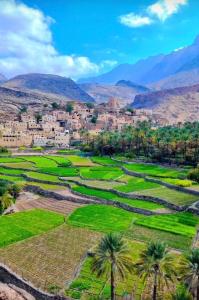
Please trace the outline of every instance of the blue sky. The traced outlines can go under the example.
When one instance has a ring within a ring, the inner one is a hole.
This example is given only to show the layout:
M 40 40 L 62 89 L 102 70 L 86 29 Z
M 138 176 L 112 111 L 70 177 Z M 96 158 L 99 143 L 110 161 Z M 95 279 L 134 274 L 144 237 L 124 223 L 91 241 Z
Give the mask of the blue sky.
M 0 11 L 0 38 L 10 34 L 5 43 L 8 49 L 13 49 L 8 52 L 0 47 L 0 72 L 10 76 L 26 72 L 36 72 L 55 73 L 76 78 L 93 74 L 101 73 L 110 69 L 116 64 L 125 63 L 132 63 L 142 58 L 161 53 L 168 53 L 173 50 L 189 45 L 199 33 L 199 20 L 198 16 L 199 6 L 199 0 L 55 0 L 0 0 L 5 3 L 9 3 L 9 10 L 4 10 L 2 18 L 3 5 Z M 24 44 L 19 46 L 28 48 L 21 51 L 16 44 L 16 39 L 22 42 L 25 35 Z M 35 63 L 25 63 L 25 56 Z M 12 17 L 11 28 L 7 23 Z M 13 30 L 15 34 L 15 39 L 9 31 Z M 14 38 L 14 48 L 11 42 Z M 37 42 L 37 35 L 41 36 Z M 38 59 L 38 66 L 34 65 Z M 29 33 L 35 28 L 34 32 Z M 27 27 L 26 33 L 24 27 Z

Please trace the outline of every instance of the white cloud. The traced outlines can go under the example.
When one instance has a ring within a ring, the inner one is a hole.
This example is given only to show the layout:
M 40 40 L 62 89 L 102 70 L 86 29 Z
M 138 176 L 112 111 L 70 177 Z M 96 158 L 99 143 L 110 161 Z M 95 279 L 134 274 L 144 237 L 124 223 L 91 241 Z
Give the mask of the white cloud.
M 148 12 L 153 15 L 160 19 L 162 21 L 164 21 L 172 15 L 178 12 L 178 11 L 182 5 L 186 5 L 188 2 L 188 0 L 160 0 L 148 7 Z
M 162 21 L 164 21 L 172 15 L 178 12 L 178 11 L 182 5 L 186 5 L 187 4 L 189 0 L 159 0 L 145 9 L 142 15 L 141 14 L 137 14 L 131 13 L 124 15 L 120 16 L 119 19 L 120 23 L 129 27 L 139 27 L 149 25 L 156 21 L 154 20 L 157 18 Z
M 0 0 L 0 72 L 8 77 L 31 72 L 49 73 L 77 78 L 83 76 L 91 74 L 97 74 L 101 67 L 91 62 L 88 57 L 72 55 L 60 55 L 53 45 L 53 40 L 50 25 L 55 21 L 52 19 L 44 15 L 40 10 L 31 8 L 20 2 L 13 0 Z
M 129 27 L 139 27 L 147 25 L 149 25 L 153 22 L 151 18 L 147 16 L 145 16 L 137 15 L 133 13 L 128 13 L 130 14 L 123 15 L 119 17 L 120 23 Z

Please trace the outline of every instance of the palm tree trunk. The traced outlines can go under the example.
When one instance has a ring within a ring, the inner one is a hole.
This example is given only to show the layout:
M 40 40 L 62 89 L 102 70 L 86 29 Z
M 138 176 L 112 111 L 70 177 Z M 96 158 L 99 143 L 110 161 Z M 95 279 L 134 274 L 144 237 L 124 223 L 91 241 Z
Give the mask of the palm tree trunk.
M 111 266 L 111 300 L 115 300 L 115 287 L 114 272 L 114 263 L 112 263 Z
M 153 298 L 151 299 L 156 300 L 157 298 L 157 275 L 158 277 L 157 272 L 155 269 L 154 279 L 153 294 Z
M 197 300 L 199 300 L 199 277 L 198 275 L 197 284 L 197 297 L 196 295 Z

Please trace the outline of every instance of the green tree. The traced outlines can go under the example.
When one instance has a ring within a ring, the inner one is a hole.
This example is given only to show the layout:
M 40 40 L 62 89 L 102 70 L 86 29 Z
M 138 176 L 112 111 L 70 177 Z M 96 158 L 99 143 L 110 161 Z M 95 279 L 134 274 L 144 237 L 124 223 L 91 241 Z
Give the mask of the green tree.
M 186 283 L 187 283 L 189 287 L 193 292 L 196 296 L 196 299 L 199 300 L 199 249 L 197 248 L 193 248 L 190 252 L 181 259 L 180 264 L 180 272 L 182 279 L 184 279 Z
M 152 293 L 152 300 L 156 300 L 160 287 L 165 285 L 169 288 L 169 283 L 173 282 L 177 275 L 175 269 L 173 258 L 168 252 L 166 245 L 164 243 L 157 241 L 153 242 L 150 242 L 145 250 L 143 250 L 140 256 L 140 260 L 135 266 L 136 271 L 139 277 L 143 280 L 146 285 L 147 281 L 150 285 L 152 281 L 153 292 Z
M 53 102 L 51 105 L 53 109 L 59 109 L 60 105 L 56 102 Z
M 65 108 L 66 112 L 67 112 L 71 114 L 74 108 L 72 103 L 70 102 L 69 101 L 66 105 L 66 110 Z
M 100 242 L 95 252 L 92 264 L 92 271 L 99 277 L 105 276 L 110 278 L 111 290 L 111 300 L 115 300 L 115 280 L 117 276 L 123 279 L 127 276 L 132 269 L 132 263 L 131 258 L 129 255 L 129 249 L 127 244 L 121 236 L 117 234 L 111 233 L 103 237 Z
M 177 288 L 175 293 L 173 294 L 172 295 L 172 300 L 191 300 L 193 299 L 191 294 L 190 293 L 184 285 L 182 287 L 182 285 Z

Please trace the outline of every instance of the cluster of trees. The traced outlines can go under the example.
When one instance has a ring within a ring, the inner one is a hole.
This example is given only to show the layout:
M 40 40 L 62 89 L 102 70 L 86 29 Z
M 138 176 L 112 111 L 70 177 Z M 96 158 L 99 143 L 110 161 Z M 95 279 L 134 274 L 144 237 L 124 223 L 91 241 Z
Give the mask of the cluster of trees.
M 20 185 L 16 184 L 12 184 L 6 180 L 1 180 L 0 178 L 0 215 L 15 202 L 20 193 L 21 189 Z
M 116 284 L 116 278 L 122 280 L 129 276 L 131 274 L 136 274 L 142 281 L 144 286 L 149 292 L 149 299 L 155 300 L 158 299 L 163 299 L 165 290 L 171 300 L 188 300 L 195 299 L 199 300 L 199 248 L 194 248 L 186 255 L 182 256 L 177 263 L 176 256 L 175 256 L 168 252 L 167 246 L 162 242 L 150 242 L 145 249 L 141 252 L 139 260 L 136 264 L 133 262 L 127 242 L 120 235 L 111 233 L 103 237 L 93 254 L 92 267 L 92 271 L 99 277 L 104 277 L 109 279 L 111 287 L 111 300 L 115 300 L 116 298 L 115 292 Z M 133 300 L 135 295 L 132 295 Z
M 143 157 L 149 160 L 160 162 L 197 165 L 199 158 L 199 122 L 187 123 L 177 125 L 155 128 L 150 124 L 152 123 L 144 121 L 146 122 L 140 122 L 135 126 L 126 126 L 120 131 L 104 131 L 94 138 L 87 138 L 84 145 L 87 150 L 93 151 L 97 154 L 107 154 L 105 150 L 109 149 L 109 154 L 118 154 L 127 155 L 128 157 L 135 158 Z

